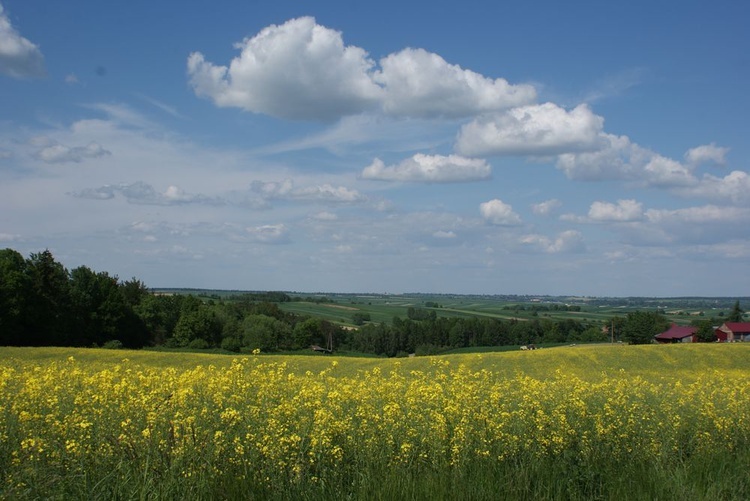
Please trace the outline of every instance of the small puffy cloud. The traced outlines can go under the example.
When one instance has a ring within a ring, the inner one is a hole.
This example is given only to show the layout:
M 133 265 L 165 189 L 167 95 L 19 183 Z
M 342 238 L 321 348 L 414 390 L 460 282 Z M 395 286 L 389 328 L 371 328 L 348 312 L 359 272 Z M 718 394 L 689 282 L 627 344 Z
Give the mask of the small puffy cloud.
M 685 155 L 685 160 L 690 166 L 709 165 L 713 165 L 722 166 L 727 162 L 725 158 L 730 148 L 720 147 L 717 146 L 713 143 L 707 145 L 703 145 L 690 149 Z
M 552 199 L 536 204 L 532 204 L 532 210 L 534 214 L 542 216 L 548 216 L 562 206 L 562 203 L 557 199 Z
M 627 200 L 618 200 L 616 204 L 605 202 L 596 201 L 591 204 L 588 215 L 589 220 L 595 222 L 629 222 L 643 220 L 643 213 L 642 204 L 632 199 Z
M 44 57 L 38 47 L 33 43 L 19 34 L 11 24 L 9 18 L 0 4 L 0 72 L 15 78 L 40 77 L 45 75 L 44 62 Z
M 344 115 L 355 114 L 374 106 L 380 98 L 382 89 L 372 81 L 369 73 L 374 64 L 363 49 L 352 46 L 345 46 L 340 32 L 318 25 L 311 16 L 291 20 L 281 25 L 270 25 L 253 37 L 235 45 L 242 53 L 227 66 L 217 66 L 207 61 L 200 52 L 191 53 L 188 60 L 188 74 L 196 95 L 210 97 L 216 105 L 224 107 L 238 107 L 252 112 L 293 119 L 332 119 Z
M 593 113 L 585 104 L 568 111 L 552 103 L 543 104 L 517 107 L 499 114 L 478 118 L 462 127 L 456 140 L 456 150 L 460 153 L 468 155 L 545 155 L 594 150 L 601 146 L 601 135 L 604 119 Z
M 382 85 L 386 91 L 384 95 L 383 108 L 386 113 L 395 116 L 426 117 L 441 116 L 457 118 L 506 109 L 532 102 L 536 96 L 536 90 L 530 85 L 511 85 L 504 79 L 491 79 L 469 70 L 448 63 L 439 55 L 420 49 L 407 48 L 397 53 L 388 55 L 380 61 L 381 71 L 375 75 L 375 80 Z
M 494 225 L 511 226 L 520 225 L 522 221 L 519 215 L 512 210 L 512 206 L 498 199 L 494 199 L 480 204 L 480 213 L 485 220 Z
M 283 224 L 276 224 L 272 225 L 264 225 L 245 228 L 246 233 L 249 235 L 250 239 L 258 243 L 271 244 L 287 243 L 289 240 L 287 227 Z
M 59 144 L 53 144 L 42 149 L 34 155 L 37 159 L 47 163 L 65 163 L 69 162 L 80 163 L 87 159 L 97 158 L 111 155 L 111 152 L 105 149 L 100 145 L 94 142 L 90 142 L 86 147 L 69 147 Z
M 440 183 L 486 180 L 491 177 L 491 168 L 484 159 L 473 159 L 455 155 L 450 156 L 417 154 L 412 157 L 392 166 L 387 166 L 379 159 L 375 159 L 372 164 L 364 169 L 361 174 L 364 179 L 387 181 Z
M 341 33 L 320 25 L 311 17 L 302 17 L 265 28 L 255 35 L 235 45 L 242 52 L 225 67 L 207 61 L 201 52 L 193 52 L 188 59 L 187 66 L 190 83 L 197 95 L 209 98 L 218 106 L 239 108 L 280 118 L 310 120 L 330 120 L 379 109 L 390 116 L 426 117 L 467 117 L 478 113 L 494 111 L 532 102 L 536 95 L 534 88 L 528 85 L 512 85 L 502 79 L 491 79 L 448 63 L 439 56 L 420 49 L 405 49 L 381 59 L 379 69 L 363 48 L 344 45 Z
M 73 85 L 79 83 L 79 81 L 77 77 L 74 73 L 67 74 L 64 80 L 66 84 Z
M 585 251 L 585 246 L 581 232 L 573 230 L 567 230 L 559 234 L 556 238 L 552 239 L 543 235 L 534 234 L 521 237 L 520 243 L 546 253 L 554 254 L 559 253 L 573 253 Z
M 439 239 L 454 239 L 458 236 L 452 231 L 438 230 L 432 234 L 433 237 Z

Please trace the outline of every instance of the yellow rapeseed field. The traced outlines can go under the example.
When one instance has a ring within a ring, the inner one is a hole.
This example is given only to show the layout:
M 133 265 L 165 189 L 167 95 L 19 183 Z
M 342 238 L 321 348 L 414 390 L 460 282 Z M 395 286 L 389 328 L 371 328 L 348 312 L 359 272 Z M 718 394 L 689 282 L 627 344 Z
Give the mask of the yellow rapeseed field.
M 141 497 L 148 492 L 157 497 L 231 495 L 228 485 L 246 485 L 248 498 L 290 494 L 295 485 L 352 488 L 362 471 L 455 472 L 483 465 L 549 464 L 562 461 L 582 475 L 593 473 L 602 462 L 624 468 L 633 463 L 655 465 L 685 464 L 693 458 L 731 457 L 750 445 L 750 427 L 741 421 L 750 415 L 750 346 L 702 345 L 698 346 L 615 346 L 558 348 L 530 352 L 462 355 L 391 360 L 297 356 L 225 356 L 75 349 L 0 349 L 0 468 L 3 472 L 0 493 L 6 498 L 46 496 Z M 576 480 L 583 498 L 599 480 L 584 475 Z

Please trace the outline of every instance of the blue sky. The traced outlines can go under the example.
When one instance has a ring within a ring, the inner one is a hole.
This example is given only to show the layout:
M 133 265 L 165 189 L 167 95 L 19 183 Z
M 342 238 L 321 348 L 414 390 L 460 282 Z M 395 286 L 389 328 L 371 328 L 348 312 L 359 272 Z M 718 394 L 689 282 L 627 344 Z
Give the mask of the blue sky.
M 750 3 L 730 1 L 598 2 L 376 2 L 126 2 L 0 0 L 0 245 L 27 254 L 48 248 L 68 269 L 81 265 L 146 282 L 147 286 L 342 292 L 412 292 L 626 296 L 746 296 L 750 264 L 749 81 L 750 73 Z

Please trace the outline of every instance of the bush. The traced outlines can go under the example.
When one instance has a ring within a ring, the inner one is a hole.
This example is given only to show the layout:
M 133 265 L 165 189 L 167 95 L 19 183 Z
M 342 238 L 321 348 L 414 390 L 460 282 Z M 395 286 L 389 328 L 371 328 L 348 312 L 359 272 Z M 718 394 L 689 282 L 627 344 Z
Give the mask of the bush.
M 227 337 L 222 340 L 221 348 L 225 350 L 235 352 L 239 352 L 241 347 L 241 343 L 237 338 L 233 337 Z
M 195 339 L 189 343 L 189 348 L 192 349 L 208 349 L 209 345 L 207 341 L 201 338 L 196 338 L 198 339 Z
M 105 342 L 102 346 L 102 348 L 109 349 L 123 349 L 124 347 L 122 342 L 118 340 L 114 339 L 116 340 L 112 340 Z

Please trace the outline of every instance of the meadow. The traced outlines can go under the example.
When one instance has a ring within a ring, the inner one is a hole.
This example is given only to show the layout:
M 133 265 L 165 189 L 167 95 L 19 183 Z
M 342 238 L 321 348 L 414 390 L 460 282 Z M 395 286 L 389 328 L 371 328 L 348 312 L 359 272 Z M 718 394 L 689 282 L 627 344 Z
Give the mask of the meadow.
M 626 346 L 617 344 L 492 353 L 474 353 L 398 359 L 253 354 L 246 356 L 66 348 L 0 348 L 0 497 L 7 499 L 521 499 L 750 499 L 750 429 L 745 421 L 750 414 L 750 344 L 728 344 Z
M 724 298 L 633 298 L 629 300 L 619 298 L 535 297 L 527 296 L 485 296 L 406 294 L 309 294 L 291 293 L 293 301 L 278 304 L 285 312 L 322 318 L 337 324 L 351 326 L 353 313 L 368 314 L 374 323 L 390 323 L 394 317 L 406 318 L 408 307 L 420 308 L 435 312 L 438 317 L 487 318 L 502 320 L 531 320 L 547 318 L 557 321 L 570 319 L 593 325 L 607 324 L 612 317 L 625 317 L 628 313 L 644 310 L 660 310 L 671 321 L 683 326 L 704 318 L 717 317 L 720 324 L 721 316 L 728 314 L 734 299 Z M 576 306 L 579 311 L 554 310 L 554 306 Z M 533 307 L 548 307 L 548 311 L 534 311 Z M 218 299 L 222 291 L 211 291 Z M 322 297 L 324 301 L 314 302 Z

